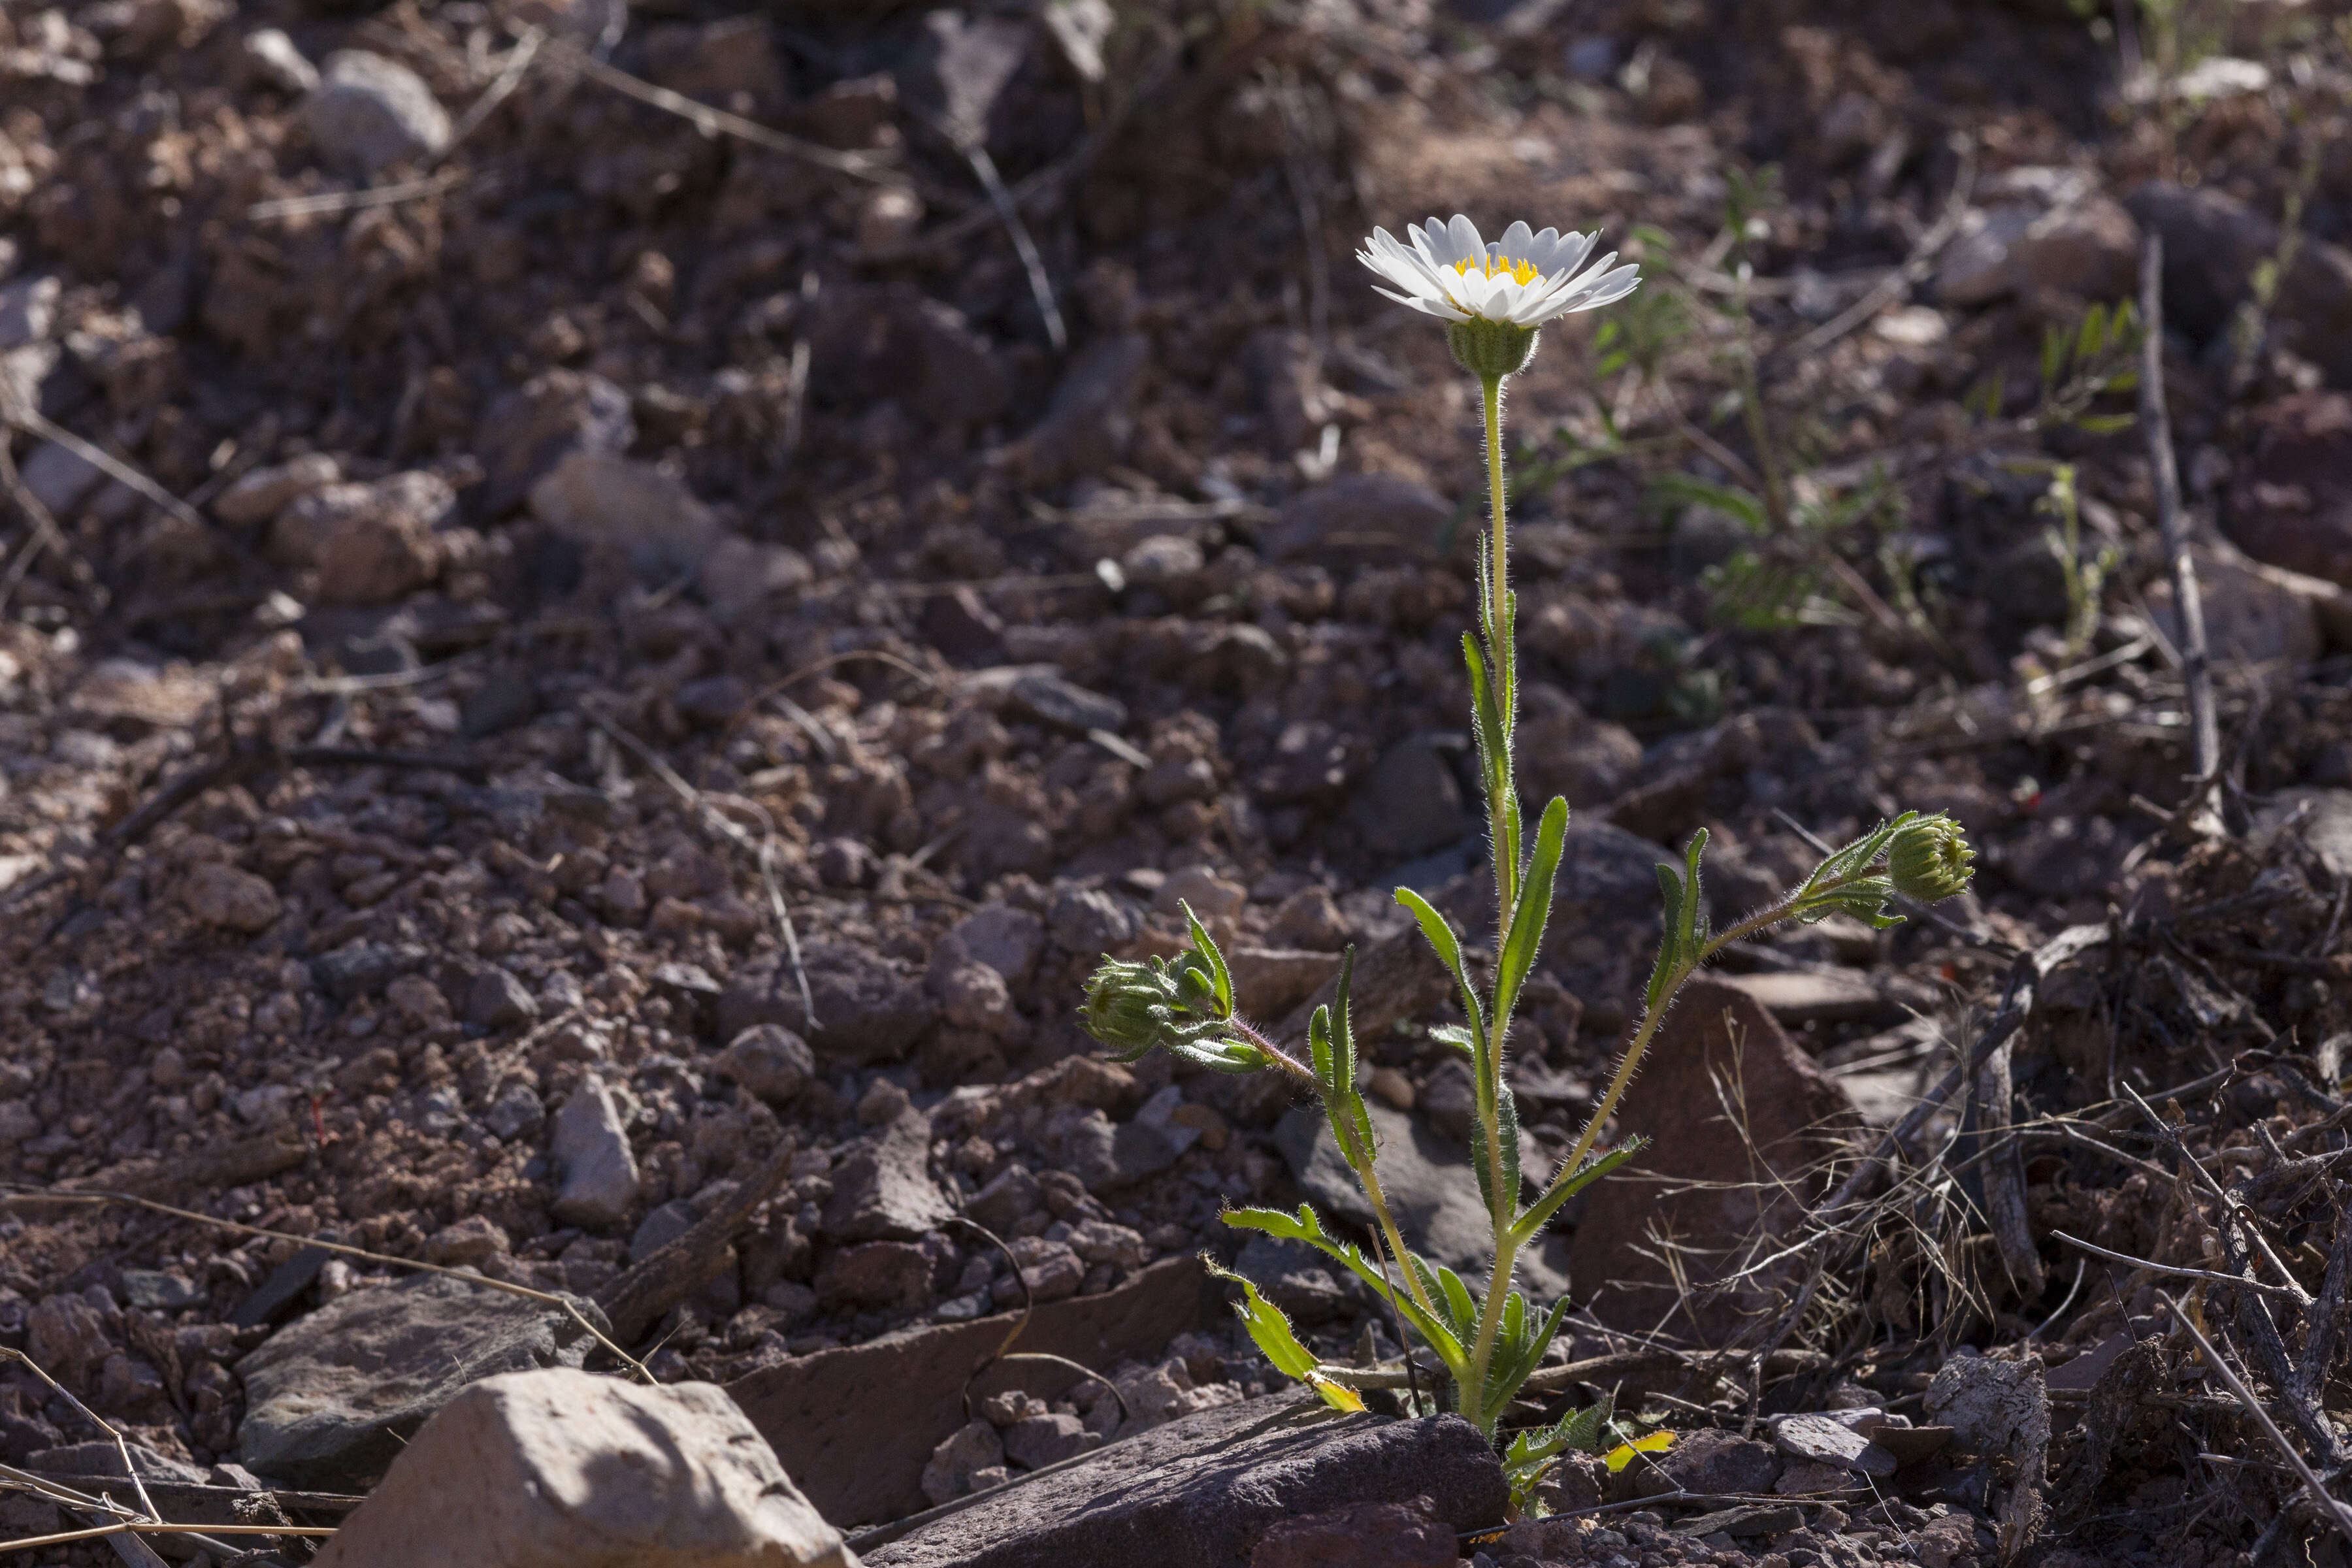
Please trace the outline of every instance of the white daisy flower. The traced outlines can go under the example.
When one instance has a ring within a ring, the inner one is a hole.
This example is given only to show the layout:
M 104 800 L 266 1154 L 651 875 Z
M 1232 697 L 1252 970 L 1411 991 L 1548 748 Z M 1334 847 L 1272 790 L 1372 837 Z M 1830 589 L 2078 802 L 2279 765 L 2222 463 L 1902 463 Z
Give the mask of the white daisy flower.
M 1384 296 L 1453 324 L 1475 321 L 1533 330 L 1564 314 L 1596 309 L 1630 294 L 1640 281 L 1637 265 L 1612 268 L 1614 252 L 1586 267 L 1600 234 L 1562 234 L 1550 227 L 1534 233 L 1524 221 L 1513 223 L 1497 243 L 1486 244 L 1468 217 L 1457 214 L 1448 225 L 1433 217 L 1407 230 L 1410 247 L 1377 227 L 1357 259 L 1402 291 L 1379 289 Z

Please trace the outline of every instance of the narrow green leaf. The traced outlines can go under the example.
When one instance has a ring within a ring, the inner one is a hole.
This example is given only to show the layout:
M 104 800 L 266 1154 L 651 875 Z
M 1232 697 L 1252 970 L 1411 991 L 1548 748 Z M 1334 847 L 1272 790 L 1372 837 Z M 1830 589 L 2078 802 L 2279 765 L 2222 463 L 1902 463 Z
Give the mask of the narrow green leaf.
M 1685 967 L 1681 943 L 1683 927 L 1682 910 L 1685 894 L 1683 882 L 1673 867 L 1662 862 L 1655 867 L 1664 904 L 1659 951 L 1646 991 L 1645 1005 L 1653 1013 L 1662 1006 L 1677 984 Z
M 1334 1073 L 1334 1055 L 1331 1039 L 1330 1008 L 1327 1005 L 1318 1007 L 1310 1016 L 1308 1032 L 1310 1064 L 1313 1072 L 1327 1096 L 1337 1089 Z
M 1272 1208 L 1228 1208 L 1220 1218 L 1234 1228 L 1259 1231 L 1279 1239 L 1303 1242 L 1341 1263 L 1386 1301 L 1391 1302 L 1457 1378 L 1467 1371 L 1467 1357 L 1461 1334 L 1450 1323 L 1430 1316 L 1407 1287 L 1385 1280 L 1379 1265 L 1356 1245 L 1331 1237 L 1323 1229 L 1311 1206 L 1302 1204 L 1296 1215 Z M 1424 1261 L 1407 1252 L 1402 1263 L 1413 1272 L 1421 1291 L 1433 1301 L 1444 1301 L 1440 1281 Z
M 1187 903 L 1180 901 L 1194 947 L 1203 955 L 1211 966 L 1215 997 L 1221 1013 L 1229 1016 L 1233 1011 L 1233 991 L 1230 973 L 1221 950 Z
M 1431 1026 L 1427 1032 L 1431 1039 L 1458 1050 L 1466 1056 L 1474 1057 L 1477 1054 L 1469 1029 L 1460 1025 L 1446 1024 Z M 1151 1047 L 1147 1045 L 1146 1051 Z
M 1513 909 L 1508 937 L 1498 961 L 1495 1008 L 1498 1028 L 1507 1028 L 1515 1010 L 1517 998 L 1538 955 L 1548 921 L 1570 814 L 1566 800 L 1556 795 L 1547 807 L 1539 824 L 1533 858 Z
M 1684 957 L 1688 963 L 1696 964 L 1703 955 L 1707 931 L 1705 900 L 1702 893 L 1701 863 L 1704 850 L 1708 841 L 1707 829 L 1701 827 L 1695 830 L 1686 847 L 1686 876 L 1684 887 Z
M 1522 1214 L 1513 1226 L 1512 1235 L 1517 1246 L 1528 1246 L 1570 1197 L 1625 1163 L 1648 1146 L 1648 1139 L 1635 1135 L 1609 1152 L 1591 1155 L 1583 1166 L 1547 1191 L 1539 1200 Z
M 1394 889 L 1395 900 L 1415 916 L 1431 945 L 1458 983 L 1465 1012 L 1470 1021 L 1474 1059 L 1483 1056 L 1477 1043 L 1485 1035 L 1484 1013 L 1463 956 L 1459 940 L 1444 918 L 1423 896 L 1410 889 Z
M 1499 1416 L 1540 1362 L 1568 1310 L 1569 1302 L 1565 1297 L 1556 1303 L 1551 1312 L 1531 1327 L 1519 1321 L 1507 1321 L 1505 1348 L 1492 1364 L 1487 1385 L 1491 1415 Z M 1515 1291 L 1512 1301 L 1519 1300 Z
M 1478 1310 L 1465 1286 L 1456 1272 L 1450 1268 L 1441 1265 L 1434 1270 L 1442 1293 L 1438 1298 L 1445 1306 L 1457 1333 L 1465 1342 L 1471 1340 L 1476 1332 Z
M 1335 1009 L 1333 1036 L 1335 1082 L 1351 1089 L 1357 1078 L 1358 1059 L 1352 1031 L 1350 996 L 1355 947 L 1351 942 L 1344 950 L 1335 994 Z
M 1324 1375 L 1319 1361 L 1297 1339 L 1286 1315 L 1261 1295 L 1253 1281 L 1219 1265 L 1206 1255 L 1202 1261 L 1213 1278 L 1241 1286 L 1245 1299 L 1233 1309 L 1270 1363 L 1286 1375 L 1307 1384 L 1332 1408 L 1345 1412 L 1360 1412 L 1365 1408 L 1360 1395 Z
M 1522 1180 L 1520 1138 L 1514 1095 L 1507 1084 L 1497 1086 L 1496 1107 L 1504 1177 L 1504 1188 L 1498 1202 L 1490 1201 L 1490 1211 L 1510 1215 L 1517 1212 Z

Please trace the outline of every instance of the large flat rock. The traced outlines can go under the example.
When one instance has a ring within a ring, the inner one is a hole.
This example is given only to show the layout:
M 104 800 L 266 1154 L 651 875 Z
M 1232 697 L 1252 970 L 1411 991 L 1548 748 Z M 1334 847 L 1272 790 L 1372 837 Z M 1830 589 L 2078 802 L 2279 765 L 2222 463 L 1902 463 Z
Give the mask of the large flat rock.
M 966 1423 L 961 1396 L 967 1378 L 1002 1346 L 1017 1315 L 1006 1312 L 957 1325 L 927 1327 L 777 1363 L 738 1380 L 727 1388 L 816 1508 L 835 1523 L 877 1523 L 911 1515 L 929 1507 L 920 1476 L 935 1447 Z M 1193 1258 L 1161 1260 L 1113 1291 L 1040 1305 L 1014 1349 L 1056 1354 L 1106 1373 L 1119 1359 L 1155 1356 L 1175 1336 L 1213 1321 L 1223 1311 L 1222 1298 Z M 1078 1378 L 1075 1372 L 1034 1362 L 991 1372 L 973 1385 L 973 1397 L 1014 1385 L 1050 1399 Z
M 561 1368 L 485 1379 L 464 1391 L 415 1436 L 375 1492 L 347 1518 L 316 1560 L 320 1568 L 857 1568 L 836 1531 L 816 1514 L 722 1390 L 704 1383 L 652 1387 Z
M 1071 1468 L 1010 1487 L 864 1554 L 875 1568 L 1246 1568 L 1266 1531 L 1284 1520 L 1359 1503 L 1430 1497 L 1435 1518 L 1458 1531 L 1500 1523 L 1508 1497 L 1499 1463 L 1475 1426 L 1452 1415 L 1410 1420 L 1333 1414 L 1301 1391 L 1199 1412 L 1108 1447 Z
M 446 1275 L 422 1275 L 355 1291 L 288 1325 L 237 1363 L 248 1406 L 239 1430 L 239 1461 L 257 1475 L 313 1490 L 364 1491 L 384 1474 L 407 1438 L 468 1384 L 492 1375 L 552 1366 L 578 1367 L 595 1342 L 572 1318 L 554 1308 Z M 585 1300 L 575 1303 L 590 1321 L 604 1328 L 600 1310 Z
M 1617 1117 L 1624 1132 L 1648 1134 L 1654 1143 L 1633 1165 L 1593 1185 L 1576 1229 L 1572 1257 L 1577 1293 L 1601 1321 L 1614 1327 L 1658 1331 L 1698 1343 L 1725 1343 L 1753 1314 L 1773 1310 L 1788 1280 L 1789 1265 L 1748 1277 L 1736 1289 L 1706 1290 L 1766 1253 L 1802 1218 L 1804 1202 L 1817 1191 L 1820 1162 L 1860 1121 L 1844 1089 L 1799 1049 L 1751 992 L 1711 976 L 1685 982 Z M 1682 1279 L 1695 1292 L 1685 1298 L 1662 1259 L 1666 1246 L 1679 1247 Z

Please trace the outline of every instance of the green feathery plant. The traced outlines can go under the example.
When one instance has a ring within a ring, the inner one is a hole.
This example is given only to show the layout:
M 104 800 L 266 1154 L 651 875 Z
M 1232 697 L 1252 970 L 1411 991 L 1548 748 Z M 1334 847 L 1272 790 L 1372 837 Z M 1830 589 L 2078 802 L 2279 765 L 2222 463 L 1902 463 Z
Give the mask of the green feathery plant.
M 1192 1066 L 1221 1072 L 1279 1071 L 1320 1100 L 1339 1152 L 1364 1189 L 1381 1246 L 1398 1261 L 1401 1280 L 1355 1243 L 1329 1234 L 1313 1210 L 1230 1209 L 1224 1223 L 1318 1248 L 1358 1277 L 1437 1358 L 1448 1378 L 1444 1402 L 1495 1440 L 1504 1412 L 1549 1346 L 1570 1303 L 1538 1309 L 1510 1287 L 1517 1260 L 1570 1197 L 1639 1153 L 1642 1139 L 1600 1143 L 1682 983 L 1725 946 L 1789 921 L 1809 923 L 1843 910 L 1881 927 L 1895 923 L 1890 898 L 1944 899 L 1966 888 L 1973 852 L 1950 817 L 1906 813 L 1831 855 L 1785 898 L 1719 932 L 1708 930 L 1699 880 L 1706 833 L 1694 834 L 1679 866 L 1660 865 L 1664 934 L 1638 1023 L 1606 1089 L 1570 1154 L 1526 1202 L 1517 1110 L 1503 1071 L 1514 1013 L 1542 945 L 1570 820 L 1566 800 L 1551 799 L 1529 832 L 1514 783 L 1513 745 L 1520 688 L 1508 568 L 1502 420 L 1503 384 L 1532 360 L 1542 322 L 1622 298 L 1635 284 L 1634 268 L 1608 269 L 1613 256 L 1583 269 L 1596 237 L 1531 233 L 1518 223 L 1489 247 L 1465 217 L 1411 230 L 1411 249 L 1378 230 L 1360 258 L 1405 291 L 1390 296 L 1446 321 L 1453 355 L 1482 387 L 1492 525 L 1480 553 L 1477 631 L 1463 635 L 1496 895 L 1494 969 L 1482 986 L 1457 933 L 1425 895 L 1395 889 L 1456 983 L 1465 1022 L 1430 1031 L 1468 1058 L 1475 1092 L 1470 1164 L 1492 1227 L 1493 1261 L 1484 1290 L 1414 1254 L 1401 1233 L 1379 1176 L 1377 1138 L 1362 1096 L 1349 1003 L 1354 955 L 1344 957 L 1333 1003 L 1313 1012 L 1305 1050 L 1273 1040 L 1236 1009 L 1230 972 L 1215 941 L 1187 908 L 1190 946 L 1172 959 L 1106 960 L 1090 980 L 1080 1022 L 1123 1062 L 1161 1048 Z M 1301 1344 L 1278 1310 L 1248 1289 L 1239 1314 L 1270 1361 L 1341 1409 L 1360 1409 L 1360 1400 Z M 1549 1431 L 1523 1435 L 1506 1451 L 1522 1500 L 1563 1450 L 1596 1442 L 1608 1416 L 1584 1412 Z

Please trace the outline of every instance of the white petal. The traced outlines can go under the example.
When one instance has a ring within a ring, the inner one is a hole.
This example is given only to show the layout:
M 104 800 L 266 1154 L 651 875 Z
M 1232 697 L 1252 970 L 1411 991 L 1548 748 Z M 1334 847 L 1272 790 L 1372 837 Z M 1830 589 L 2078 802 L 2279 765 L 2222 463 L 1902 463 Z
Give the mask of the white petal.
M 1616 301 L 1633 292 L 1641 281 L 1638 265 L 1630 264 L 1605 276 L 1592 287 L 1577 309 L 1582 310 L 1598 308 Z
M 1402 296 L 1376 288 L 1376 291 L 1415 310 L 1451 321 L 1466 321 L 1469 317 L 1444 301 Z
M 1439 219 L 1433 217 L 1409 230 L 1413 247 L 1433 268 L 1444 267 L 1467 258 L 1457 254 L 1450 229 Z
M 1357 260 L 1379 276 L 1412 292 L 1423 293 L 1428 291 L 1424 281 L 1414 267 L 1388 257 L 1372 255 L 1360 251 L 1357 253 Z
M 1548 275 L 1573 274 L 1588 259 L 1598 242 L 1599 230 L 1584 235 L 1570 233 L 1557 237 L 1549 256 L 1539 263 Z
M 1495 248 L 1499 256 L 1516 260 L 1527 260 L 1531 258 L 1534 237 L 1528 224 L 1523 220 L 1515 220 L 1506 230 Z
M 1422 247 L 1418 231 L 1412 231 L 1416 243 L 1412 248 L 1391 240 L 1384 250 L 1405 273 L 1419 277 L 1423 287 L 1442 290 L 1445 279 L 1454 275 L 1452 268 L 1443 267 L 1433 261 Z
M 1489 253 L 1476 227 L 1465 215 L 1456 214 L 1448 226 L 1448 237 L 1454 248 L 1453 260 L 1484 260 Z
M 1541 272 L 1548 274 L 1558 270 L 1555 259 L 1560 249 L 1560 237 L 1557 229 L 1548 226 L 1534 235 L 1528 246 L 1527 258 Z

